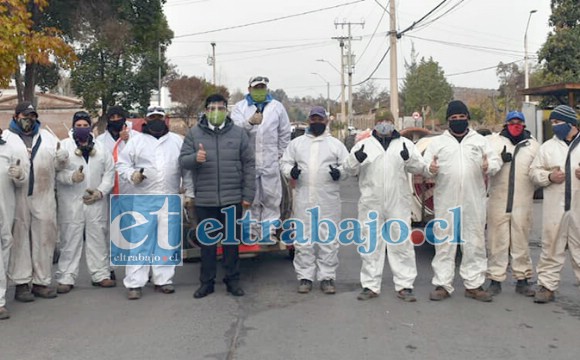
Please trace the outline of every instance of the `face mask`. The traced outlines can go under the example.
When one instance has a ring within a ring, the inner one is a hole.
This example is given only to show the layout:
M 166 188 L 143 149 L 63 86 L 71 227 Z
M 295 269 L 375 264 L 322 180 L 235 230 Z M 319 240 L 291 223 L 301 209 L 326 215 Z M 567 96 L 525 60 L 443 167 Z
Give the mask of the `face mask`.
M 374 128 L 375 130 L 378 134 L 383 136 L 392 134 L 392 133 L 395 129 L 393 124 L 391 123 L 385 122 L 381 122 L 377 124 L 376 124 Z
M 126 123 L 125 120 L 119 120 L 115 121 L 108 121 L 107 125 L 107 129 L 110 131 L 118 133 L 118 132 L 122 131 Z
M 227 111 L 222 111 L 218 110 L 216 111 L 211 111 L 207 113 L 207 117 L 210 124 L 217 127 L 221 126 L 225 121 L 227 115 Z
M 149 120 L 147 123 L 147 128 L 153 136 L 157 136 L 162 135 L 167 131 L 167 126 L 164 120 Z
M 33 128 L 35 121 L 34 119 L 30 118 L 21 118 L 17 120 L 17 121 L 22 130 L 26 133 L 31 131 Z
M 268 89 L 251 89 L 250 91 L 250 95 L 253 100 L 258 103 L 264 102 L 266 99 L 268 91 Z
M 518 137 L 523 133 L 525 126 L 522 124 L 508 124 L 507 126 L 507 130 L 510 135 L 514 137 Z
M 553 125 L 552 127 L 553 133 L 561 140 L 565 140 L 572 127 L 569 123 L 561 123 L 563 124 Z
M 87 143 L 91 134 L 91 128 L 89 127 L 76 127 L 74 128 L 73 129 L 73 136 L 75 140 L 79 143 Z
M 468 126 L 468 120 L 451 120 L 453 121 L 449 121 L 449 127 L 453 133 L 458 134 L 462 134 L 467 130 Z
M 310 131 L 313 135 L 317 137 L 323 134 L 326 128 L 326 124 L 322 123 L 311 123 L 309 126 Z

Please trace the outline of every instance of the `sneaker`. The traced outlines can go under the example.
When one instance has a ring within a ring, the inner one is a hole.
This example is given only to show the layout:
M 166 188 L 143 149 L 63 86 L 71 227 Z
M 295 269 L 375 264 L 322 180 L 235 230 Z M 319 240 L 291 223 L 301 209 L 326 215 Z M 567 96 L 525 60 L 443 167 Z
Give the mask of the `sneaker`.
M 534 298 L 534 302 L 537 303 L 548 303 L 555 300 L 554 291 L 552 291 L 548 289 L 543 286 L 539 286 L 538 290 L 535 293 Z
M 336 293 L 336 289 L 334 284 L 334 280 L 332 279 L 327 279 L 329 280 L 325 280 L 321 281 L 320 286 L 321 289 L 324 294 L 334 294 Z
M 34 296 L 42 298 L 49 299 L 56 298 L 57 296 L 57 292 L 55 288 L 47 286 L 33 284 L 32 288 L 32 292 Z
M 167 284 L 165 285 L 155 285 L 154 290 L 156 292 L 160 292 L 164 294 L 171 294 L 175 292 L 175 289 L 173 285 L 171 284 Z
M 397 291 L 397 296 L 400 300 L 401 299 L 406 302 L 416 302 L 417 299 L 416 298 L 414 294 L 412 289 L 403 289 L 398 292 Z
M 116 281 L 112 279 L 104 279 L 99 282 L 91 282 L 92 286 L 98 287 L 109 288 L 116 287 Z
M 193 296 L 193 297 L 197 299 L 202 298 L 214 292 L 214 285 L 212 284 L 202 284 L 195 292 Z
M 430 300 L 435 301 L 440 301 L 450 297 L 450 293 L 443 287 L 441 286 L 437 286 L 434 291 L 433 290 L 430 294 Z
M 475 289 L 466 289 L 465 292 L 465 297 L 474 299 L 479 301 L 486 302 L 491 302 L 492 300 L 492 295 L 485 291 L 482 287 L 479 287 Z
M 74 286 L 69 284 L 60 284 L 60 282 L 57 286 L 56 290 L 58 294 L 64 294 L 68 293 L 72 290 Z
M 365 287 L 357 297 L 357 299 L 362 301 L 372 299 L 370 298 L 375 298 L 379 296 L 379 294 L 374 292 L 371 290 Z
M 486 291 L 492 296 L 495 296 L 500 294 L 502 290 L 501 284 L 502 283 L 494 280 L 491 280 L 491 282 L 489 286 Z
M 0 309 L 0 320 L 2 320 L 9 319 L 10 317 L 9 311 L 3 306 L 1 306 Z
M 523 295 L 527 297 L 533 297 L 535 296 L 535 292 L 530 284 L 529 284 L 527 279 L 522 279 L 524 280 L 517 280 L 517 282 L 515 290 L 516 293 Z
M 31 291 L 31 290 L 28 284 L 19 284 L 21 285 L 16 285 L 15 294 L 15 300 L 21 302 L 31 302 L 35 300 L 35 298 Z
M 309 293 L 312 289 L 312 281 L 307 279 L 302 279 L 299 281 L 298 292 L 299 293 L 304 294 Z
M 224 282 L 226 285 L 226 291 L 232 295 L 237 297 L 246 295 L 244 291 L 241 287 L 238 280 L 232 281 L 226 281 L 224 278 Z
M 129 288 L 128 291 L 127 296 L 129 300 L 136 300 L 141 298 L 142 294 L 142 289 L 140 288 Z

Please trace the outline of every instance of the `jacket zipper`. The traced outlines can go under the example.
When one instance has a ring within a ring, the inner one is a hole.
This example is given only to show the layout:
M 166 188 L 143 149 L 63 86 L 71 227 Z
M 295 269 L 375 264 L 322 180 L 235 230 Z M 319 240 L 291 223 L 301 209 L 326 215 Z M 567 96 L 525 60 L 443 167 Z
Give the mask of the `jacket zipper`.
M 222 205 L 221 201 L 220 186 L 220 166 L 219 147 L 219 141 L 218 134 L 215 134 L 216 144 L 217 167 L 217 187 L 218 203 L 221 208 Z

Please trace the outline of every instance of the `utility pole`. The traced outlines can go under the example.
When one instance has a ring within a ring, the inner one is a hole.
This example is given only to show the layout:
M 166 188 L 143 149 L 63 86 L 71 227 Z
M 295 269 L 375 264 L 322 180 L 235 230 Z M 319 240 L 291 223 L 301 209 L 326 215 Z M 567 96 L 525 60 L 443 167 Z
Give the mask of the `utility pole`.
M 397 35 L 396 24 L 395 1 L 389 1 L 390 6 L 389 10 L 390 20 L 390 29 L 389 33 L 390 39 L 390 100 L 390 108 L 396 123 L 399 121 L 399 100 L 398 91 L 397 58 Z
M 214 42 L 211 43 L 212 49 L 212 57 L 213 75 L 213 85 L 217 87 L 216 70 L 216 60 L 215 49 L 216 43 Z
M 351 126 L 353 125 L 352 93 L 352 75 L 354 71 L 354 64 L 353 59 L 354 55 L 352 52 L 352 40 L 360 40 L 360 37 L 353 39 L 351 32 L 352 25 L 359 25 L 364 28 L 364 22 L 355 23 L 351 22 L 335 22 L 335 27 L 341 26 L 342 27 L 347 26 L 348 35 L 346 38 L 347 42 L 347 60 L 348 86 L 349 97 L 348 100 L 348 125 Z M 341 41 L 341 61 L 344 67 L 344 62 L 342 51 L 344 46 L 342 41 L 346 39 L 342 37 L 338 39 L 342 40 Z
M 161 106 L 161 90 L 162 86 L 161 81 L 162 83 L 161 68 L 162 64 L 161 53 L 161 45 L 159 42 L 158 47 L 158 63 L 159 61 L 158 68 L 158 105 Z

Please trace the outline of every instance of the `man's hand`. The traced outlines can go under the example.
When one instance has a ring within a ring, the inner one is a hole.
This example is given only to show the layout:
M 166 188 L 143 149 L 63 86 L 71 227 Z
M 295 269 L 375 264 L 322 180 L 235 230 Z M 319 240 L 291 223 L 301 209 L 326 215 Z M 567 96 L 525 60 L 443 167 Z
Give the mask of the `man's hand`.
M 138 171 L 136 171 L 132 174 L 131 178 L 131 182 L 132 180 L 133 184 L 137 185 L 143 182 L 143 180 L 147 178 L 144 174 L 144 168 L 142 168 Z
M 103 195 L 102 194 L 99 190 L 95 189 L 85 189 L 85 194 L 82 198 L 85 205 L 91 205 L 98 201 L 102 199 Z
M 290 175 L 292 179 L 297 180 L 301 172 L 301 171 L 298 167 L 298 165 L 296 161 L 293 167 L 290 172 Z
M 433 155 L 433 159 L 429 167 L 429 172 L 434 175 L 437 175 L 439 171 L 439 166 L 437 162 L 438 161 L 438 157 L 436 154 L 434 157 Z
M 183 205 L 185 209 L 193 209 L 195 206 L 195 202 L 194 198 L 193 198 L 186 196 L 185 196 Z
M 59 163 L 63 163 L 69 160 L 69 153 L 65 149 L 61 149 L 61 145 L 60 142 L 57 142 L 56 149 L 56 158 Z
M 403 149 L 400 153 L 401 156 L 404 161 L 407 161 L 409 158 L 409 152 L 407 148 L 405 143 L 403 141 Z
M 206 162 L 206 155 L 207 155 L 205 150 L 203 144 L 200 143 L 199 146 L 196 158 L 196 160 L 198 163 L 202 163 Z
M 242 207 L 245 209 L 246 209 L 250 208 L 251 204 L 249 201 L 243 200 L 241 203 Z
M 579 165 L 578 169 L 577 167 L 575 171 L 575 175 L 580 181 L 580 166 L 580 162 L 578 165 Z
M 20 165 L 20 159 L 17 159 L 15 164 L 11 164 L 8 169 L 8 176 L 14 180 L 22 180 L 24 173 L 22 168 Z
M 330 170 L 329 173 L 334 181 L 338 181 L 340 178 L 341 173 L 340 172 L 338 168 L 334 167 L 331 165 L 329 165 Z
M 119 138 L 125 142 L 129 140 L 129 133 L 130 133 L 128 128 L 126 124 L 123 127 L 122 131 L 119 134 Z
M 363 163 L 365 159 L 366 159 L 368 155 L 364 152 L 364 149 L 365 145 L 363 144 L 360 148 L 359 150 L 358 150 L 354 153 L 355 157 L 359 163 Z
M 507 152 L 507 146 L 504 145 L 503 149 L 501 153 L 501 157 L 504 163 L 507 163 L 512 161 L 512 154 Z
M 73 183 L 79 183 L 83 181 L 84 181 L 85 176 L 83 172 L 83 165 L 80 165 L 78 169 L 72 173 L 72 179 Z
M 255 112 L 249 120 L 249 123 L 253 125 L 258 125 L 262 123 L 263 118 L 263 114 L 259 112 Z
M 548 178 L 552 183 L 559 184 L 563 183 L 565 180 L 565 173 L 561 171 L 560 167 L 559 166 L 555 168 L 554 168 L 550 174 L 549 174 Z

